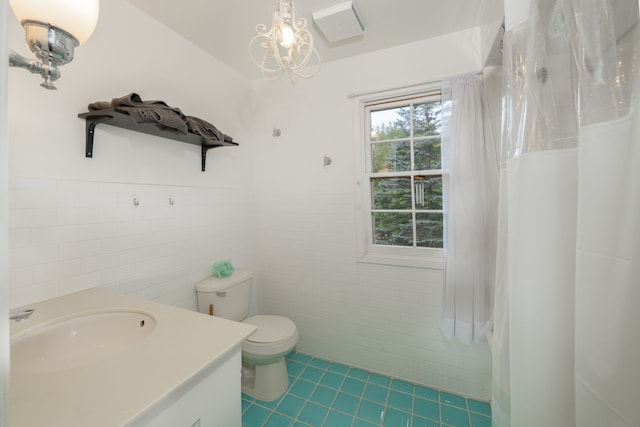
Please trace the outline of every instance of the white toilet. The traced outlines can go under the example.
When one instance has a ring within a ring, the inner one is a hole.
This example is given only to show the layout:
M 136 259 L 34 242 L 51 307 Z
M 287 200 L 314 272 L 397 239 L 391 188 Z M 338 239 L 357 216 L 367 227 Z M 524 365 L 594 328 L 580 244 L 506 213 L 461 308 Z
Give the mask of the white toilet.
M 284 356 L 294 348 L 298 341 L 298 334 L 296 326 L 291 320 L 283 316 L 267 315 L 259 315 L 248 317 L 253 274 L 250 270 L 238 268 L 229 278 L 211 277 L 197 284 L 196 287 L 199 311 L 216 316 L 257 326 L 257 330 L 242 343 L 242 391 L 258 400 L 273 401 L 282 395 L 288 387 L 288 376 Z

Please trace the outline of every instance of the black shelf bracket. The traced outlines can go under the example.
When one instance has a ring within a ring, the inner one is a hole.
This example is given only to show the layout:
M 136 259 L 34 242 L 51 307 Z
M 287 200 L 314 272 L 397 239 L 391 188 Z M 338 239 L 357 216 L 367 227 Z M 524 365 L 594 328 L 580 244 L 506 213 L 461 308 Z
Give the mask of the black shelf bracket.
M 86 134 L 85 155 L 88 159 L 93 157 L 93 152 L 94 134 L 96 125 L 100 123 L 106 122 L 114 118 L 111 116 L 103 116 L 99 117 L 87 117 L 85 126 L 86 130 Z
M 203 173 L 206 168 L 206 154 L 209 149 L 226 146 L 238 146 L 238 143 L 229 141 L 219 141 L 201 136 L 191 132 L 185 135 L 177 135 L 158 128 L 155 124 L 149 123 L 136 124 L 131 119 L 126 111 L 115 109 L 109 109 L 107 110 L 100 110 L 79 114 L 78 117 L 85 120 L 86 134 L 85 155 L 88 159 L 93 157 L 93 151 L 95 127 L 101 123 L 116 127 L 127 129 L 133 131 L 190 144 L 200 146 L 201 148 L 201 166 Z

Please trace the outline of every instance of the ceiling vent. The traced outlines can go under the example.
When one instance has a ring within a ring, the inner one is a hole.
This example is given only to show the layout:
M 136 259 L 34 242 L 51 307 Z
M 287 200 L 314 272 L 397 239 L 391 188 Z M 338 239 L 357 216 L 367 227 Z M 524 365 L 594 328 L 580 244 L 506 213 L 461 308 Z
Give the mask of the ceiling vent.
M 317 26 L 321 31 L 329 43 L 334 43 L 364 34 L 364 26 L 353 1 L 346 1 L 325 9 L 312 13 L 313 20 Z

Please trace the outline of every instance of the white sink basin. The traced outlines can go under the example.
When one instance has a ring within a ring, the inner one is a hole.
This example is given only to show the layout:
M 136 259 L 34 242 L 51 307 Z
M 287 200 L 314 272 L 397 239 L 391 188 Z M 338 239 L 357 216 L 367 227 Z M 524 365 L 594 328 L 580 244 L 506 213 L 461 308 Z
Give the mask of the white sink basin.
M 83 313 L 27 329 L 18 334 L 11 339 L 11 371 L 17 373 L 51 373 L 88 365 L 101 361 L 127 350 L 152 333 L 156 326 L 156 320 L 149 313 L 134 311 L 103 311 L 99 312 Z

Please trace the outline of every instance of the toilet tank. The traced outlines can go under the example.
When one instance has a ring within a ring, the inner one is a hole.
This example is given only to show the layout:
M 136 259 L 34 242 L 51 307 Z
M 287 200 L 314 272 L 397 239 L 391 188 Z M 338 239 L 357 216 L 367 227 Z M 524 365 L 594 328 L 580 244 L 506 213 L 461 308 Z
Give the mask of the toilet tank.
M 235 270 L 231 276 L 227 278 L 223 278 L 211 277 L 197 284 L 196 288 L 198 304 L 198 310 L 203 313 L 210 314 L 210 306 L 213 305 L 213 315 L 231 320 L 240 321 L 244 319 L 248 316 L 251 295 L 252 271 L 240 268 Z

